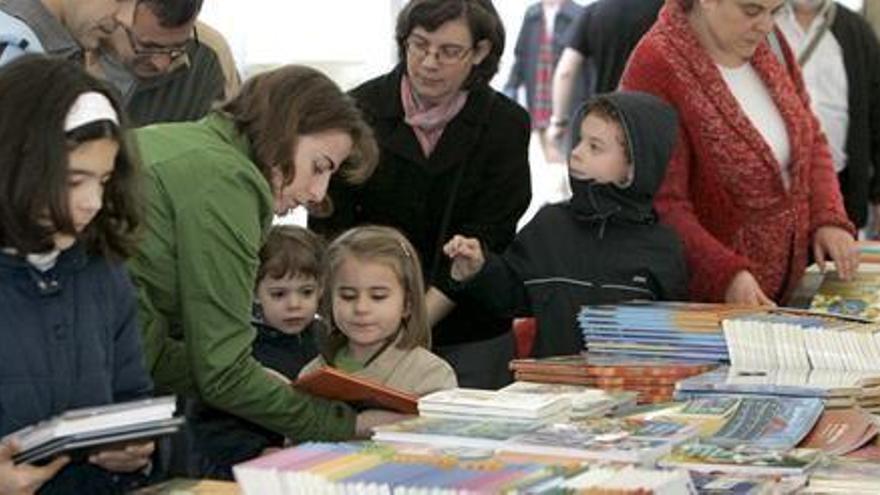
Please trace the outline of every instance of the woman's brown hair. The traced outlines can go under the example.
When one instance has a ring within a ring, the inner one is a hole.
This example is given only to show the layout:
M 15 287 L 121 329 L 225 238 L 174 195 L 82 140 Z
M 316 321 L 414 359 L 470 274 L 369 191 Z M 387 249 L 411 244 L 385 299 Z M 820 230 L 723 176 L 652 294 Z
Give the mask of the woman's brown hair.
M 401 61 L 405 60 L 407 40 L 414 28 L 421 27 L 431 33 L 447 22 L 464 18 L 473 39 L 473 46 L 484 40 L 488 41 L 492 47 L 482 62 L 472 69 L 471 73 L 465 81 L 463 89 L 469 89 L 476 85 L 488 85 L 493 76 L 497 73 L 499 64 L 505 46 L 505 33 L 502 21 L 490 0 L 411 0 L 398 15 L 395 37 L 398 47 L 398 54 Z
M 269 181 L 272 167 L 280 167 L 286 184 L 294 179 L 293 152 L 296 148 L 298 136 L 333 130 L 345 131 L 353 140 L 352 154 L 340 165 L 338 172 L 345 181 L 354 184 L 364 183 L 372 174 L 378 161 L 378 148 L 371 128 L 364 120 L 354 101 L 323 73 L 305 66 L 289 65 L 251 77 L 243 86 L 239 94 L 222 106 L 221 110 L 231 117 L 237 128 L 251 142 L 257 166 Z M 319 213 L 330 210 L 329 198 L 317 209 Z

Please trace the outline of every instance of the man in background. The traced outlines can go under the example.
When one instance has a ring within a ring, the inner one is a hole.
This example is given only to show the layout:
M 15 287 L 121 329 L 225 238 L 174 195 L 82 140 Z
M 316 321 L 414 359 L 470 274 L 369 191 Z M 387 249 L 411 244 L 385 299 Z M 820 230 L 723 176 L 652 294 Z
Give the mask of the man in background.
M 0 0 L 0 67 L 26 53 L 43 53 L 50 56 L 83 62 L 85 52 L 96 49 L 102 39 L 114 33 L 119 25 L 130 24 L 135 0 Z
M 204 0 L 136 0 L 131 26 L 122 26 L 102 43 L 95 59 L 90 61 L 89 68 L 95 75 L 108 81 L 119 91 L 133 125 L 140 126 L 161 122 L 196 120 L 204 116 L 216 102 L 225 100 L 237 92 L 240 82 L 228 45 L 218 32 L 197 20 Z
M 875 34 L 864 18 L 837 2 L 830 0 L 789 0 L 777 17 L 777 24 L 798 59 L 814 111 L 827 138 L 849 218 L 858 228 L 866 228 L 868 235 L 877 235 L 880 222 L 880 111 L 880 45 Z

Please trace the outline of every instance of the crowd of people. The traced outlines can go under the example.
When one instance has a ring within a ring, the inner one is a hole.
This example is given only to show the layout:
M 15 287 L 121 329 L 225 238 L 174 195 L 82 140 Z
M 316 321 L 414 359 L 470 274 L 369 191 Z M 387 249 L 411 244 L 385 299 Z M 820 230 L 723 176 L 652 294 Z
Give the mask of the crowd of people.
M 417 395 L 454 387 L 499 388 L 510 381 L 508 362 L 515 356 L 512 317 L 536 316 L 535 357 L 575 353 L 584 347 L 574 319 L 579 305 L 639 299 L 685 300 L 762 305 L 786 304 L 809 262 L 833 262 L 844 279 L 857 272 L 856 230 L 877 221 L 880 187 L 880 45 L 864 19 L 830 0 L 635 0 L 598 0 L 582 10 L 570 1 L 544 0 L 527 11 L 515 53 L 518 59 L 503 93 L 489 86 L 504 51 L 505 29 L 491 0 L 410 0 L 400 11 L 393 37 L 400 59 L 396 66 L 346 93 L 319 70 L 291 64 L 261 73 L 240 84 L 229 49 L 217 32 L 197 20 L 202 0 L 0 0 L 0 384 L 0 436 L 74 408 L 174 393 L 189 424 L 173 438 L 112 445 L 82 458 L 59 457 L 44 465 L 15 464 L 16 443 L 0 442 L 0 493 L 116 493 L 169 476 L 230 478 L 232 465 L 295 442 L 365 438 L 374 426 L 402 419 L 400 414 L 314 397 L 290 386 L 300 375 L 326 365 Z M 568 166 L 572 198 L 543 208 L 518 234 L 515 226 L 531 200 L 528 146 L 534 130 L 548 156 L 557 153 Z M 273 218 L 301 206 L 309 210 L 308 227 L 272 226 Z M 528 87 L 527 110 L 514 101 L 523 84 Z

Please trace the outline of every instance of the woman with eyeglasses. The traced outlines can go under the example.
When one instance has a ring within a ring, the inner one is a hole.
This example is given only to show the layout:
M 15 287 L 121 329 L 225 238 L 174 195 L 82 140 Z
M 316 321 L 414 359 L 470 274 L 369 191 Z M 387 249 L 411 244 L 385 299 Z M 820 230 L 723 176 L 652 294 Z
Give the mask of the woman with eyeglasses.
M 673 227 L 682 238 L 691 275 L 690 294 L 697 300 L 769 305 L 785 303 L 797 285 L 811 256 L 823 267 L 826 260 L 833 260 L 840 275 L 847 279 L 858 267 L 851 222 L 847 219 L 826 139 L 812 111 L 797 62 L 782 37 L 774 33 L 774 14 L 783 6 L 784 0 L 668 0 L 660 13 L 657 22 L 641 41 L 628 62 L 621 84 L 626 89 L 647 91 L 668 100 L 680 114 L 680 139 L 655 202 L 661 220 Z
M 366 115 L 380 144 L 380 162 L 374 175 L 361 187 L 353 188 L 333 179 L 330 192 L 337 209 L 329 219 L 310 221 L 315 228 L 331 234 L 355 225 L 369 223 L 393 226 L 402 231 L 419 251 L 426 283 L 429 315 L 434 331 L 435 351 L 452 363 L 462 386 L 496 388 L 510 380 L 507 364 L 514 350 L 510 319 L 494 317 L 468 300 L 455 300 L 448 262 L 440 249 L 453 234 L 460 233 L 479 238 L 489 250 L 502 251 L 514 238 L 516 223 L 531 201 L 528 150 L 530 123 L 526 111 L 487 85 L 497 70 L 504 43 L 504 28 L 490 0 L 411 0 L 404 8 L 397 19 L 396 34 L 400 64 L 390 72 L 359 86 L 351 92 Z

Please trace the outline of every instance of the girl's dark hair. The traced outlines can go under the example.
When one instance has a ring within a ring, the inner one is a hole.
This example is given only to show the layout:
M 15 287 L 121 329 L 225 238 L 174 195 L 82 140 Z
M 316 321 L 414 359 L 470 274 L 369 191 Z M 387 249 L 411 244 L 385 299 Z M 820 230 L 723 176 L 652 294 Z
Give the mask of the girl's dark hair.
M 93 220 L 77 237 L 90 253 L 117 259 L 125 258 L 132 253 L 141 219 L 141 201 L 137 160 L 127 142 L 124 112 L 114 95 L 104 84 L 90 76 L 77 63 L 28 54 L 0 69 L 0 201 L 0 246 L 13 248 L 20 253 L 45 252 L 54 248 L 53 234 L 59 232 L 77 235 L 68 205 L 68 155 L 71 150 L 88 141 L 109 137 L 121 145 L 115 159 L 114 170 L 104 189 L 102 207 Z M 119 126 L 108 120 L 92 122 L 65 133 L 64 125 L 67 114 L 78 97 L 87 92 L 101 93 L 109 99 L 120 120 Z
M 378 162 L 378 148 L 371 128 L 364 120 L 354 101 L 326 76 L 317 70 L 305 66 L 289 65 L 251 77 L 243 86 L 237 96 L 222 106 L 221 110 L 231 117 L 240 133 L 247 137 L 254 151 L 256 165 L 267 180 L 271 180 L 271 167 L 280 166 L 286 184 L 294 179 L 293 153 L 298 136 L 332 130 L 341 130 L 351 137 L 353 144 L 351 155 L 339 167 L 338 172 L 347 183 L 360 184 L 371 176 Z M 328 213 L 331 209 L 328 196 L 312 213 Z
M 469 89 L 477 85 L 487 85 L 498 70 L 499 62 L 504 49 L 505 33 L 501 19 L 490 0 L 411 0 L 402 10 L 398 16 L 395 36 L 398 48 L 398 54 L 401 61 L 406 60 L 406 42 L 415 27 L 421 27 L 431 33 L 447 22 L 458 19 L 464 19 L 469 28 L 475 47 L 478 42 L 485 40 L 491 44 L 490 51 L 480 64 L 473 68 L 464 85 L 464 89 Z
M 266 276 L 276 279 L 292 276 L 301 276 L 312 277 L 321 282 L 323 269 L 325 244 L 320 236 L 305 228 L 291 225 L 273 226 L 259 253 L 260 264 L 257 275 L 256 284 L 260 283 Z

